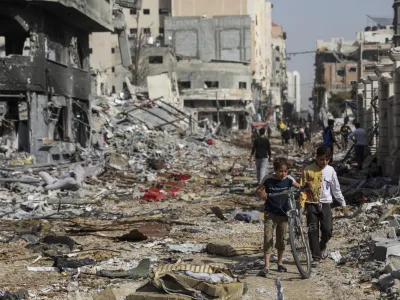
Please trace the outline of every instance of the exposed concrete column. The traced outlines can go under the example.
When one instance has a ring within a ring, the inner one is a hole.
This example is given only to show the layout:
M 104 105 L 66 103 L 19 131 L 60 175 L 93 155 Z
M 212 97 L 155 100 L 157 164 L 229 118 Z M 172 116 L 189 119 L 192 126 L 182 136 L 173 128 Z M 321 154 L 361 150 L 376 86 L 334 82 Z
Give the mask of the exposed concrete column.
M 400 48 L 393 48 L 390 53 L 390 57 L 394 63 L 393 69 L 394 79 L 394 92 L 393 107 L 391 113 L 392 113 L 393 125 L 392 129 L 393 131 L 393 135 L 391 147 L 391 151 L 390 155 L 392 160 L 391 171 L 392 176 L 400 174 L 400 72 Z
M 396 48 L 400 46 L 400 0 L 394 0 L 393 8 L 394 10 L 394 21 L 393 19 L 394 31 L 393 42 Z
M 379 116 L 377 111 L 379 103 L 379 96 L 378 98 L 379 90 L 379 77 L 375 76 L 368 76 L 368 78 L 371 82 L 371 106 L 369 112 L 371 116 L 371 123 L 370 127 L 367 128 L 371 130 L 371 134 L 374 127 L 375 128 L 376 124 L 377 126 L 379 121 Z M 375 135 L 372 140 L 371 146 L 377 148 L 378 146 L 378 137 L 379 136 Z
M 365 130 L 369 130 L 373 125 L 373 110 L 371 106 L 372 94 L 372 81 L 367 78 L 366 77 L 363 81 L 364 85 L 364 101 L 363 106 L 364 104 L 364 112 L 363 110 L 364 117 L 364 122 L 363 126 Z
M 389 125 L 388 110 L 388 98 L 393 95 L 393 79 L 389 73 L 393 67 L 391 63 L 387 65 L 378 65 L 376 73 L 380 78 L 379 83 L 379 105 L 378 103 L 379 111 L 379 139 L 377 156 L 378 160 L 378 164 L 382 166 L 385 174 L 388 174 L 389 172 L 385 167 L 385 160 L 389 155 L 389 134 L 388 129 Z
M 393 164 L 393 170 L 392 175 L 396 175 L 400 174 L 400 59 L 396 64 L 397 67 L 395 72 L 394 95 L 395 93 L 393 104 L 393 134 L 394 138 L 393 145 L 394 148 L 392 152 Z
M 364 83 L 360 80 L 357 87 L 357 97 L 356 101 L 357 107 L 357 121 L 362 125 L 360 126 L 364 127 L 364 88 Z
M 31 93 L 30 114 L 30 122 L 29 127 L 31 139 L 31 153 L 35 155 L 37 163 L 42 163 L 51 162 L 51 158 L 49 152 L 48 153 L 49 148 L 45 146 L 48 135 L 48 126 L 44 119 L 47 114 L 47 110 L 48 102 L 47 96 L 34 93 Z

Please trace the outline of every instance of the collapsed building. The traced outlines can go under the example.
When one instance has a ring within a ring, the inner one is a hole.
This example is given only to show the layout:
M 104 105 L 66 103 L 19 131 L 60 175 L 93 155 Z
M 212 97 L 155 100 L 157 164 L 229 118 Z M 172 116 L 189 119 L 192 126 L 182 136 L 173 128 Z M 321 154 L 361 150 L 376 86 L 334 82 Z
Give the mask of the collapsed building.
M 16 151 L 32 153 L 38 162 L 62 161 L 70 158 L 74 155 L 77 143 L 85 147 L 90 139 L 90 109 L 91 77 L 89 69 L 89 32 L 113 30 L 112 21 L 112 1 L 106 0 L 68 1 L 64 0 L 18 1 L 0 0 L 0 125 L 0 149 L 4 156 Z

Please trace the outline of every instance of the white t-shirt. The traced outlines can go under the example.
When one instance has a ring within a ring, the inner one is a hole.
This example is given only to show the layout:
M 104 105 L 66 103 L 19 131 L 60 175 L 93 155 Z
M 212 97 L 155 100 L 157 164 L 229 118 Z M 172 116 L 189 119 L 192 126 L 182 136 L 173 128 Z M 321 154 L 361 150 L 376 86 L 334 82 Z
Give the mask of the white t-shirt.
M 356 140 L 356 145 L 364 145 L 364 147 L 367 143 L 367 132 L 362 128 L 358 128 L 349 135 L 349 137 L 353 137 L 354 136 Z

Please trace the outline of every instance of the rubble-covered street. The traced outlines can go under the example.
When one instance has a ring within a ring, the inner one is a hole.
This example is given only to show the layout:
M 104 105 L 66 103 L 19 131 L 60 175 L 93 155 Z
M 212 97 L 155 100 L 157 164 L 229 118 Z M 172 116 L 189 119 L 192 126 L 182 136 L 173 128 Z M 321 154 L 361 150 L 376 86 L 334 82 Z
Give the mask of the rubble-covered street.
M 289 251 L 285 257 L 290 272 L 282 275 L 273 270 L 269 279 L 254 276 L 263 267 L 262 252 L 263 227 L 261 213 L 263 202 L 257 201 L 254 195 L 255 170 L 250 168 L 248 161 L 250 135 L 244 131 L 224 141 L 215 139 L 215 144 L 209 145 L 196 136 L 185 136 L 185 132 L 152 131 L 141 125 L 130 124 L 132 128 L 113 131 L 113 137 L 107 140 L 108 150 L 131 137 L 141 141 L 113 148 L 104 165 L 93 161 L 86 166 L 84 162 L 54 166 L 3 166 L 1 196 L 2 217 L 0 230 L 0 280 L 4 291 L 26 290 L 33 299 L 92 299 L 116 299 L 110 296 L 93 296 L 109 287 L 117 299 L 123 299 L 144 285 L 143 291 L 155 290 L 145 282 L 155 274 L 148 272 L 162 265 L 214 265 L 228 268 L 241 284 L 240 291 L 246 292 L 241 299 L 277 299 L 278 292 L 275 277 L 280 279 L 285 299 L 298 299 L 298 292 L 302 293 L 301 299 L 376 299 L 380 296 L 396 298 L 400 278 L 397 272 L 399 242 L 397 236 L 399 229 L 397 187 L 384 178 L 373 178 L 365 183 L 363 172 L 348 177 L 358 177 L 357 186 L 363 187 L 361 195 L 355 196 L 355 188 L 347 189 L 345 184 L 355 186 L 354 180 L 341 177 L 343 191 L 352 206 L 350 216 L 345 218 L 339 210 L 335 210 L 334 236 L 330 245 L 331 258 L 323 262 L 323 267 L 314 270 L 311 279 L 301 280 Z M 297 150 L 283 149 L 277 136 L 273 141 L 273 156 L 284 152 L 293 162 L 292 176 L 298 177 L 303 167 L 311 161 L 310 154 L 299 154 Z M 57 184 L 63 182 L 66 172 L 74 173 L 69 182 L 78 181 L 76 190 L 47 189 L 55 182 L 48 182 L 42 172 L 47 172 Z M 240 212 L 255 212 L 246 221 L 240 221 Z M 140 264 L 146 264 L 142 270 L 134 269 Z M 6 178 L 11 178 L 15 182 L 7 182 Z
M 302 1 L 284 0 L 0 0 L 0 300 L 259 300 L 317 300 L 400 299 L 400 120 L 400 25 L 400 0 L 335 1 L 334 5 L 315 0 Z

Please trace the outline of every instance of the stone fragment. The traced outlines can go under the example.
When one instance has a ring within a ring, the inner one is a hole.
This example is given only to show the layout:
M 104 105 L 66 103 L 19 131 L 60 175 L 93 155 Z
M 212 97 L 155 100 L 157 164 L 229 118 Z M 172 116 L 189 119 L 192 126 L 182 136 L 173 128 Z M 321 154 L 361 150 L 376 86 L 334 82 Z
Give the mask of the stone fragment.
M 113 292 L 112 289 L 108 288 L 97 294 L 93 295 L 93 300 L 116 300 L 116 297 Z
M 394 284 L 394 281 L 392 276 L 390 275 L 392 274 L 384 274 L 379 277 L 379 286 L 380 286 L 382 290 L 386 290 Z

